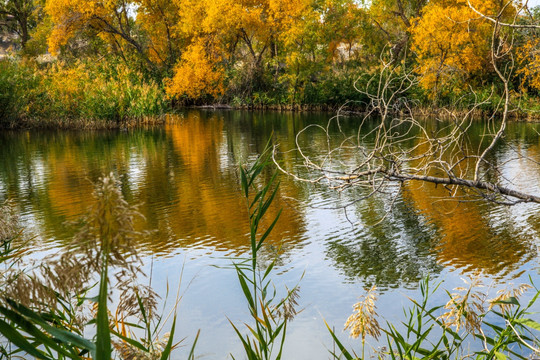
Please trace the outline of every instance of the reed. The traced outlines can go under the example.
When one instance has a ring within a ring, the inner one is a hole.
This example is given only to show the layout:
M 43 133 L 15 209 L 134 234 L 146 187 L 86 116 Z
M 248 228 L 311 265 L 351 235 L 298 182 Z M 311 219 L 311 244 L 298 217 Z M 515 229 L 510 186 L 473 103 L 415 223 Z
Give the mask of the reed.
M 165 319 L 157 314 L 156 307 L 158 295 L 149 287 L 138 282 L 143 277 L 142 264 L 135 245 L 136 239 L 146 235 L 135 230 L 133 220 L 141 215 L 124 200 L 119 183 L 112 174 L 101 178 L 96 185 L 94 193 L 95 203 L 83 220 L 83 225 L 69 246 L 64 249 L 61 254 L 47 257 L 38 264 L 26 264 L 11 268 L 2 277 L 0 304 L 0 333 L 15 346 L 13 351 L 5 348 L 1 350 L 9 359 L 22 352 L 39 359 L 82 359 L 90 356 L 94 359 L 110 359 L 116 355 L 121 359 L 152 359 L 167 359 L 177 344 L 173 343 L 177 315 L 173 316 L 171 329 L 168 335 L 160 336 L 159 332 Z M 1 208 L 0 213 L 0 224 L 16 224 L 11 211 Z M 112 289 L 118 293 L 120 300 L 112 317 L 109 301 Z M 2 227 L 2 239 L 17 233 L 10 227 Z M 11 258 L 5 256 L 14 250 L 4 248 L 4 255 L 0 257 L 0 261 L 10 262 Z M 90 329 L 94 329 L 96 335 L 90 340 L 83 335 Z M 97 289 L 97 295 L 90 294 Z
M 388 322 L 381 331 L 385 334 L 385 341 L 381 344 L 384 351 L 375 352 L 377 359 L 465 359 L 474 358 L 479 360 L 496 359 L 528 359 L 529 354 L 534 357 L 540 355 L 539 340 L 540 324 L 531 318 L 530 310 L 540 295 L 539 289 L 525 283 L 514 288 L 500 290 L 495 298 L 489 300 L 477 273 L 466 280 L 467 287 L 457 287 L 452 293 L 448 292 L 449 300 L 445 305 L 428 306 L 429 300 L 441 285 L 438 283 L 431 291 L 429 278 L 420 283 L 421 299 L 418 301 L 411 299 L 412 307 L 405 311 L 406 318 L 399 326 Z M 351 329 L 351 338 L 362 334 L 362 356 L 357 355 L 353 349 L 347 349 L 328 324 L 328 329 L 340 352 L 331 352 L 334 359 L 364 359 L 364 337 L 366 333 L 377 340 L 379 332 L 378 322 L 362 320 L 376 314 L 372 289 L 360 303 L 354 306 L 357 312 L 346 322 L 346 329 Z M 531 300 L 524 305 L 518 299 L 529 289 L 534 289 L 535 293 Z
M 46 127 L 69 128 L 102 128 L 123 127 L 147 121 L 149 117 L 158 117 L 170 111 L 170 103 L 166 100 L 161 85 L 152 79 L 147 78 L 141 73 L 122 64 L 109 63 L 105 64 L 78 61 L 72 64 L 66 64 L 61 62 L 45 65 L 29 61 L 8 60 L 0 60 L 0 127 Z
M 367 292 L 366 296 L 362 296 L 360 301 L 353 306 L 354 313 L 348 318 L 344 326 L 345 330 L 349 329 L 351 338 L 358 338 L 360 335 L 362 339 L 362 358 L 364 358 L 365 339 L 367 335 L 372 337 L 378 339 L 380 335 L 381 328 L 377 319 L 376 306 L 377 295 L 376 290 L 376 286 L 374 286 Z
M 250 257 L 234 264 L 238 279 L 248 306 L 251 319 L 251 323 L 245 323 L 248 333 L 244 335 L 236 324 L 230 322 L 243 346 L 246 358 L 252 360 L 260 360 L 281 359 L 287 332 L 287 324 L 296 314 L 297 301 L 299 294 L 299 285 L 295 286 L 291 289 L 286 289 L 286 295 L 280 300 L 277 296 L 277 291 L 272 281 L 272 275 L 277 259 L 272 260 L 266 267 L 261 263 L 260 254 L 268 237 L 280 217 L 281 211 L 272 219 L 268 227 L 262 229 L 263 220 L 278 191 L 279 183 L 276 179 L 277 173 L 273 174 L 268 182 L 261 186 L 258 185 L 256 180 L 270 163 L 270 148 L 267 144 L 266 151 L 250 166 L 240 167 L 241 185 L 249 215 L 250 233 L 249 239 L 250 247 Z

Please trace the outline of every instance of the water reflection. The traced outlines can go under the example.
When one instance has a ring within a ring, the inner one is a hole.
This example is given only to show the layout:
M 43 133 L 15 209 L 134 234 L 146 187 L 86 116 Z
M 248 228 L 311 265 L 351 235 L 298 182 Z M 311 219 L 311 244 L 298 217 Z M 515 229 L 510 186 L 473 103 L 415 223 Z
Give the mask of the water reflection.
M 378 221 L 384 211 L 389 211 L 383 204 L 384 199 L 374 198 L 369 199 L 355 209 L 357 215 L 365 226 L 353 232 L 353 237 L 349 240 L 336 239 L 328 243 L 328 254 L 335 262 L 336 267 L 340 269 L 352 281 L 360 277 L 368 285 L 376 284 L 379 288 L 416 285 L 424 276 L 437 274 L 444 268 L 437 263 L 436 252 L 436 241 L 435 231 L 431 228 L 422 224 L 419 217 L 403 203 L 398 203 L 382 222 Z
M 148 243 L 140 244 L 142 251 L 173 257 L 180 249 L 193 248 L 208 254 L 214 253 L 240 255 L 246 252 L 248 231 L 246 207 L 240 192 L 237 171 L 238 164 L 251 160 L 261 152 L 271 136 L 273 144 L 279 144 L 283 167 L 299 172 L 300 156 L 295 149 L 295 137 L 309 123 L 327 123 L 327 114 L 296 114 L 229 112 L 207 112 L 193 110 L 174 118 L 164 127 L 115 132 L 0 132 L 0 197 L 14 199 L 29 222 L 33 224 L 51 248 L 68 239 L 74 230 L 64 223 L 78 218 L 91 204 L 92 182 L 104 173 L 113 171 L 120 177 L 124 194 L 131 203 L 141 204 L 139 209 L 146 218 L 144 226 L 158 230 Z M 346 203 L 362 195 L 357 192 L 339 195 L 320 187 L 282 177 L 282 184 L 270 217 L 283 207 L 283 214 L 269 242 L 273 247 L 282 249 L 282 256 L 292 262 L 304 257 L 325 257 L 343 275 L 343 281 L 376 283 L 382 287 L 411 286 L 428 273 L 439 273 L 445 267 L 455 267 L 464 271 L 475 270 L 502 277 L 536 257 L 539 224 L 536 208 L 530 205 L 510 208 L 499 206 L 443 200 L 449 194 L 445 188 L 411 182 L 405 185 L 403 195 L 394 203 L 393 210 L 382 222 L 377 223 L 388 211 L 388 198 L 374 197 L 356 204 L 349 210 L 355 227 L 345 220 L 341 209 L 312 211 L 313 207 Z M 539 138 L 529 124 L 511 124 L 508 138 L 488 160 L 501 165 L 501 177 L 510 179 L 519 187 L 536 188 L 540 170 L 537 164 L 511 161 L 517 152 L 539 159 Z M 303 133 L 298 140 L 313 154 L 325 154 L 328 144 L 325 135 L 315 131 Z M 341 130 L 347 135 L 354 135 L 357 125 L 355 118 L 342 119 Z M 482 133 L 481 123 L 472 128 L 470 143 L 473 148 L 478 146 Z M 316 250 L 304 250 L 310 244 L 317 244 Z M 316 223 L 326 224 L 313 232 Z M 327 223 L 324 218 L 337 220 Z

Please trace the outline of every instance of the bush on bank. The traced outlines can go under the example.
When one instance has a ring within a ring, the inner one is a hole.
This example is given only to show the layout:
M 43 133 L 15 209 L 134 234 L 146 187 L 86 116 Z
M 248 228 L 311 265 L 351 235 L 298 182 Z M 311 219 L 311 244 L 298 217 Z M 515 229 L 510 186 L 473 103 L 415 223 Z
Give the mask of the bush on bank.
M 76 62 L 70 65 L 62 63 L 42 64 L 32 61 L 5 59 L 0 61 L 0 123 L 4 126 L 12 126 L 50 123 L 60 125 L 74 121 L 81 125 L 98 124 L 119 124 L 134 120 L 139 121 L 147 117 L 165 114 L 169 109 L 169 104 L 165 97 L 162 89 L 157 82 L 145 78 L 143 74 L 122 64 L 104 64 L 89 62 Z

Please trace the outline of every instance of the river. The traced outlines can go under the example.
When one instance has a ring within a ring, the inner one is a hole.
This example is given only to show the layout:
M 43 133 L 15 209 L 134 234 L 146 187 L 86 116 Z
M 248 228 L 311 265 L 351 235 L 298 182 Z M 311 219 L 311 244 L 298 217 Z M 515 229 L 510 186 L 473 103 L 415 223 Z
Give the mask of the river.
M 169 286 L 168 309 L 174 300 L 181 273 L 179 318 L 176 333 L 190 343 L 200 328 L 196 354 L 202 358 L 223 359 L 231 353 L 240 359 L 242 348 L 228 320 L 238 324 L 248 320 L 248 310 L 231 263 L 249 252 L 247 214 L 239 183 L 238 164 L 254 161 L 271 136 L 281 152 L 280 159 L 288 169 L 299 169 L 302 160 L 295 146 L 296 134 L 308 124 L 327 124 L 330 114 L 188 110 L 162 126 L 121 131 L 7 131 L 0 133 L 0 199 L 13 199 L 28 231 L 35 235 L 35 256 L 53 252 L 67 243 L 75 230 L 69 223 L 79 218 L 92 203 L 92 182 L 106 173 L 113 172 L 120 178 L 123 193 L 130 203 L 137 204 L 146 221 L 137 226 L 157 231 L 138 245 L 155 290 L 164 297 Z M 289 326 L 284 359 L 327 359 L 333 344 L 323 321 L 333 326 L 344 341 L 359 350 L 361 341 L 349 340 L 341 330 L 358 297 L 373 283 L 379 288 L 378 312 L 385 319 L 396 323 L 403 319 L 402 308 L 410 305 L 407 297 L 418 298 L 418 281 L 429 275 L 434 283 L 443 281 L 441 288 L 449 290 L 463 285 L 462 278 L 479 271 L 484 282 L 496 289 L 506 284 L 528 282 L 529 275 L 540 285 L 538 270 L 539 221 L 540 209 L 537 205 L 508 206 L 474 202 L 463 203 L 445 199 L 444 187 L 407 185 L 386 217 L 389 206 L 386 197 L 376 196 L 342 208 L 360 195 L 355 191 L 338 193 L 323 186 L 299 182 L 282 174 L 280 189 L 270 215 L 282 208 L 283 213 L 264 251 L 265 257 L 279 256 L 274 280 L 278 288 L 300 286 L 299 313 Z M 517 189 L 540 193 L 540 167 L 536 164 L 513 159 L 522 153 L 540 161 L 540 142 L 537 124 L 511 123 L 504 141 L 490 157 L 499 163 L 503 173 Z M 327 139 L 322 133 L 307 132 L 298 138 L 305 150 L 314 154 L 325 149 Z M 342 131 L 353 135 L 358 125 L 358 118 L 342 119 Z M 446 303 L 448 296 L 441 289 L 432 298 L 433 302 Z M 479 141 L 482 131 L 480 122 L 471 133 L 472 142 Z M 179 348 L 174 358 L 182 358 L 189 349 Z

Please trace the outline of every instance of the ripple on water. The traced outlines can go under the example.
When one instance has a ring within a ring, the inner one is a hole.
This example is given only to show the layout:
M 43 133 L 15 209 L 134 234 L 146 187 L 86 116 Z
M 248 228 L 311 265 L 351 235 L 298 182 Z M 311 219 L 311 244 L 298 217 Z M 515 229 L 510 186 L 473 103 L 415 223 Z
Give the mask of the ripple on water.
M 131 204 L 138 204 L 147 221 L 136 226 L 158 230 L 138 245 L 154 262 L 154 283 L 158 289 L 166 289 L 166 279 L 178 276 L 183 266 L 187 280 L 195 279 L 186 294 L 186 313 L 193 325 L 188 325 L 187 334 L 194 334 L 201 326 L 203 351 L 221 356 L 224 352 L 211 337 L 234 341 L 225 314 L 242 320 L 245 312 L 235 273 L 229 268 L 232 258 L 247 255 L 249 248 L 248 216 L 236 173 L 238 163 L 255 160 L 273 130 L 274 140 L 284 148 L 283 166 L 293 171 L 302 165 L 302 158 L 294 149 L 294 138 L 300 128 L 315 121 L 313 115 L 276 115 L 229 112 L 194 112 L 196 117 L 187 113 L 182 122 L 154 130 L 136 130 L 124 133 L 104 132 L 46 134 L 29 132 L 24 135 L 0 133 L 0 196 L 13 198 L 21 209 L 23 221 L 38 233 L 39 250 L 46 254 L 53 253 L 70 239 L 73 231 L 63 222 L 76 219 L 91 206 L 92 183 L 102 174 L 114 171 L 122 180 L 122 190 Z M 508 207 L 448 200 L 448 193 L 442 186 L 403 184 L 403 192 L 389 209 L 396 188 L 390 188 L 388 194 L 356 202 L 363 194 L 359 189 L 339 194 L 324 187 L 297 182 L 282 175 L 280 191 L 267 217 L 272 218 L 283 207 L 281 218 L 262 253 L 265 261 L 278 255 L 277 280 L 279 284 L 295 285 L 301 277 L 301 301 L 308 307 L 299 327 L 325 330 L 320 314 L 330 323 L 342 325 L 352 305 L 365 286 L 376 284 L 387 294 L 386 307 L 380 307 L 382 314 L 396 317 L 395 295 L 415 286 L 426 275 L 441 276 L 450 287 L 462 281 L 458 278 L 468 272 L 481 271 L 487 279 L 508 280 L 536 272 L 540 225 L 537 206 L 526 204 Z M 521 150 L 538 159 L 537 142 L 520 138 L 510 147 L 499 147 L 493 160 L 501 166 L 502 173 L 516 189 L 539 191 L 539 171 L 534 165 L 512 161 L 517 144 L 522 144 Z M 306 143 L 306 154 L 316 157 L 325 151 L 326 139 L 310 132 L 300 139 Z M 351 119 L 351 125 L 343 124 L 343 132 L 354 134 L 357 124 Z M 346 212 L 339 206 L 351 204 Z M 324 346 L 319 344 L 320 352 L 326 354 Z M 320 120 L 324 124 L 328 118 L 325 114 Z M 261 181 L 268 179 L 268 174 L 262 174 Z

